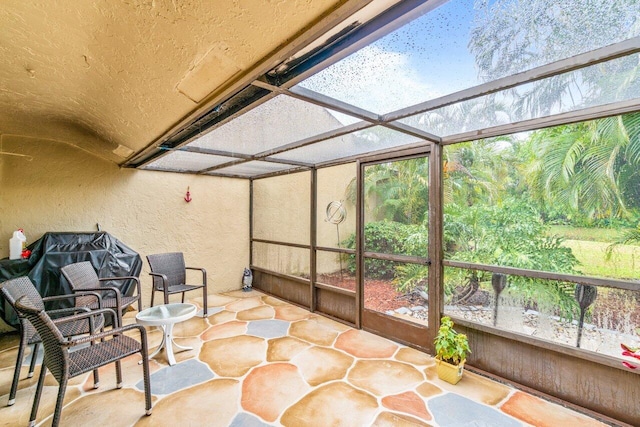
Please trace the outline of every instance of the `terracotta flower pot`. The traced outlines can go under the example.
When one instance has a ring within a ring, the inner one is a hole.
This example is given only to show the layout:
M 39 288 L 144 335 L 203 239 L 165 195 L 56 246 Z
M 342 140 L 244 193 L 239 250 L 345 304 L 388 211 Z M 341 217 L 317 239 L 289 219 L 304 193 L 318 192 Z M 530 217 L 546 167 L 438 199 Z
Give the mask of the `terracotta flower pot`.
M 464 365 L 466 360 L 461 361 L 461 363 L 457 365 L 453 365 L 439 359 L 436 359 L 436 371 L 440 379 L 454 385 L 459 382 L 463 374 Z

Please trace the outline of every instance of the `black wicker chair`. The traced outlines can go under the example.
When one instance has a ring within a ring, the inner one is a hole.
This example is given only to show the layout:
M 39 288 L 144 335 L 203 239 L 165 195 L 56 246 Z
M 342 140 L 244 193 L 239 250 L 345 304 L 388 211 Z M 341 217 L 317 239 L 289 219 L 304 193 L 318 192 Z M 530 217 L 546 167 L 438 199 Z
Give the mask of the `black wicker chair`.
M 134 276 L 127 276 L 99 278 L 90 262 L 86 261 L 67 265 L 60 269 L 62 274 L 68 281 L 73 292 L 81 292 L 92 291 L 101 293 L 101 307 L 114 309 L 118 316 L 118 323 L 122 325 L 122 311 L 137 301 L 138 305 L 138 311 L 142 311 L 141 292 L 140 280 Z M 102 286 L 100 282 L 111 281 L 113 280 L 134 280 L 136 284 L 136 292 L 131 296 L 122 296 L 119 288 Z M 86 300 L 85 298 L 80 298 L 76 299 L 76 306 L 88 306 L 92 309 L 99 308 L 97 304 Z M 114 297 L 110 294 L 103 295 L 104 292 L 111 292 L 115 294 Z
M 56 325 L 45 311 L 38 307 L 26 296 L 22 296 L 15 304 L 17 311 L 31 322 L 41 336 L 44 347 L 44 361 L 40 372 L 29 423 L 30 427 L 35 426 L 38 408 L 47 369 L 49 369 L 59 385 L 59 389 L 52 423 L 53 427 L 58 426 L 67 385 L 69 379 L 111 363 L 116 362 L 117 389 L 122 387 L 122 377 L 120 360 L 135 353 L 141 353 L 142 359 L 146 414 L 150 416 L 152 409 L 146 332 L 143 326 L 135 324 L 122 327 L 116 327 L 111 330 L 77 338 L 70 339 L 63 336 L 58 326 L 63 322 L 74 322 L 89 319 L 94 332 L 93 318 L 115 310 L 109 309 L 100 309 L 85 313 L 75 315 L 59 320 Z M 140 341 L 123 334 L 135 328 L 139 331 Z M 72 347 L 88 343 L 93 344 L 86 347 L 79 347 L 74 351 L 69 351 Z
M 13 379 L 7 405 L 11 407 L 15 402 L 19 379 L 26 346 L 33 345 L 29 370 L 27 378 L 31 378 L 35 369 L 39 346 L 41 339 L 34 327 L 15 309 L 15 302 L 26 295 L 36 308 L 44 311 L 46 302 L 64 299 L 87 298 L 93 297 L 98 305 L 100 298 L 99 294 L 91 292 L 72 295 L 62 295 L 42 298 L 33 284 L 28 277 L 20 277 L 0 283 L 0 291 L 5 299 L 18 314 L 20 337 L 20 341 Z M 60 332 L 64 337 L 75 336 L 90 333 L 90 326 L 87 320 L 60 323 Z M 55 316 L 54 323 L 60 321 L 59 316 L 67 316 L 91 310 L 86 307 L 75 307 L 73 308 L 65 308 L 47 311 L 50 316 Z M 104 316 L 99 316 L 93 326 L 97 329 L 102 329 L 104 325 Z M 94 374 L 94 388 L 99 385 L 98 370 Z
M 184 260 L 183 253 L 179 252 L 149 255 L 148 254 L 147 258 L 151 271 L 149 274 L 153 277 L 153 287 L 151 301 L 151 307 L 154 303 L 154 296 L 156 291 L 164 293 L 164 304 L 169 304 L 169 295 L 182 293 L 182 302 L 184 302 L 185 296 L 185 292 L 202 288 L 203 294 L 203 317 L 207 317 L 207 276 L 205 268 L 191 267 L 186 267 Z M 191 284 L 185 284 L 186 280 L 186 269 L 195 270 L 200 270 L 202 274 L 202 284 L 193 285 Z

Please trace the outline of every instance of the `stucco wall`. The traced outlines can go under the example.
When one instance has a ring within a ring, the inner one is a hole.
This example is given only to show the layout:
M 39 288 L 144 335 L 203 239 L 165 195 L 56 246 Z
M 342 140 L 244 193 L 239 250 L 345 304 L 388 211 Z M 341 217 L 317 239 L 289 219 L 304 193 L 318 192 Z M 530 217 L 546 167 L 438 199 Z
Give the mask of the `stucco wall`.
M 310 172 L 301 172 L 254 181 L 254 238 L 308 245 L 310 244 Z M 319 169 L 317 177 L 317 242 L 318 246 L 338 247 L 336 226 L 326 221 L 326 205 L 333 201 L 342 201 L 347 212 L 345 221 L 339 225 L 341 243 L 355 232 L 355 205 L 345 196 L 345 190 L 356 174 L 356 164 L 352 163 L 334 167 Z M 255 243 L 253 264 L 282 273 L 307 277 L 309 273 L 309 251 L 305 249 L 259 243 Z M 322 253 L 317 262 L 318 273 L 333 273 L 340 269 L 339 259 L 334 254 Z
M 173 251 L 184 251 L 187 265 L 205 267 L 209 274 L 209 293 L 241 288 L 242 271 L 249 261 L 249 184 L 246 180 L 124 169 L 71 146 L 57 142 L 17 139 L 5 136 L 2 140 L 2 151 L 31 155 L 33 159 L 0 155 L 0 257 L 8 257 L 8 245 L 14 229 L 24 228 L 29 244 L 48 231 L 96 231 L 96 223 L 139 253 L 145 260 L 141 277 L 145 307 L 149 304 L 151 284 L 146 259 L 146 254 Z M 189 185 L 193 201 L 187 204 L 183 198 Z

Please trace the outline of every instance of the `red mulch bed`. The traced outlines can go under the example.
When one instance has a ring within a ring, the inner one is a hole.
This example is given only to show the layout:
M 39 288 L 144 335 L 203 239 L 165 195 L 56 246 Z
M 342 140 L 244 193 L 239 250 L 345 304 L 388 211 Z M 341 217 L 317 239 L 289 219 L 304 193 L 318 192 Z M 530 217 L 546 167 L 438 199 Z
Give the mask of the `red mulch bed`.
M 367 279 L 365 284 L 364 297 L 365 308 L 382 312 L 412 305 L 408 298 L 403 294 L 396 291 L 394 286 L 391 281 Z M 324 275 L 318 275 L 318 282 L 354 291 L 356 288 L 355 277 L 344 275 L 341 279 L 340 274 L 326 274 Z

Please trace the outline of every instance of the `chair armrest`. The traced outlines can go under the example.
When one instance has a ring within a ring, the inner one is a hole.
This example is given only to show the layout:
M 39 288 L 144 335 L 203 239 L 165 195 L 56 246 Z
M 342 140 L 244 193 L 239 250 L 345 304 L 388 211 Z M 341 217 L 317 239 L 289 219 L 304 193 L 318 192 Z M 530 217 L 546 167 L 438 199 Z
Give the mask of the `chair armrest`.
M 149 276 L 150 275 L 154 277 L 157 277 L 161 279 L 163 283 L 163 289 L 166 291 L 164 292 L 168 292 L 168 285 L 167 287 L 168 280 L 167 276 L 164 274 L 149 272 Z M 155 290 L 155 284 L 153 284 L 154 288 Z
M 202 275 L 203 284 L 206 286 L 207 282 L 207 276 L 206 269 L 197 267 L 185 267 L 185 269 L 193 270 L 197 270 L 201 271 Z
M 119 327 L 118 323 L 118 319 L 115 310 L 108 308 L 102 308 L 95 310 L 86 312 L 58 319 L 56 319 L 56 325 L 63 323 L 81 320 L 90 317 L 108 313 L 109 315 L 113 316 L 114 320 L 114 324 L 113 329 Z
M 160 277 L 163 281 L 163 282 L 167 282 L 168 280 L 167 276 L 164 274 L 157 273 L 151 272 L 149 272 L 149 275 L 156 277 Z
M 83 296 L 95 296 L 97 300 L 99 307 L 101 307 L 101 295 L 96 292 L 91 292 L 77 291 L 79 292 L 74 292 L 70 294 L 50 296 L 41 298 L 44 303 L 51 301 L 62 300 L 73 298 L 74 299 Z
M 141 325 L 135 324 L 131 324 L 95 334 L 90 335 L 68 340 L 65 345 L 69 346 L 73 346 L 94 341 L 108 337 L 116 335 L 120 335 L 129 330 L 138 329 L 144 342 L 146 348 L 146 332 L 145 328 Z
M 167 301 L 169 297 L 169 292 L 168 279 L 166 275 L 164 274 L 149 272 L 149 276 L 150 275 L 154 278 L 160 278 L 162 281 L 162 289 L 165 299 L 165 301 Z M 152 288 L 155 292 L 156 287 L 155 286 L 155 280 L 153 280 L 152 283 L 153 288 Z
M 106 281 L 129 280 L 133 280 L 137 283 L 136 284 L 137 295 L 141 295 L 141 286 L 139 278 L 134 276 L 122 276 L 118 277 L 109 277 L 101 278 L 97 279 L 101 282 Z
M 105 277 L 97 279 L 100 281 L 117 280 L 130 280 L 132 279 L 136 281 L 139 281 L 139 278 L 135 276 L 120 276 L 116 277 Z
M 119 295 L 121 294 L 119 289 L 115 287 L 108 287 L 104 286 L 106 287 L 92 288 L 84 288 L 79 292 L 86 291 L 102 292 L 109 291 L 113 291 L 117 294 Z
M 111 291 L 115 292 L 116 300 L 116 306 L 118 310 L 117 312 L 117 316 L 120 321 L 120 322 L 114 321 L 114 323 L 121 323 L 121 317 L 122 300 L 121 293 L 119 289 L 115 287 L 101 287 L 99 288 L 84 288 L 81 290 L 86 291 L 95 291 L 100 292 Z
M 69 313 L 73 313 L 80 314 L 92 311 L 87 307 L 72 307 L 68 308 L 50 310 L 46 310 L 46 313 L 51 317 L 53 322 L 56 323 L 62 318 L 67 316 L 58 317 L 54 318 L 53 315 Z

